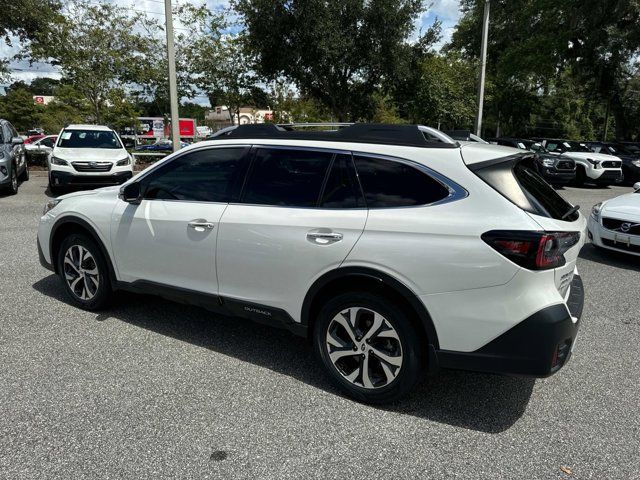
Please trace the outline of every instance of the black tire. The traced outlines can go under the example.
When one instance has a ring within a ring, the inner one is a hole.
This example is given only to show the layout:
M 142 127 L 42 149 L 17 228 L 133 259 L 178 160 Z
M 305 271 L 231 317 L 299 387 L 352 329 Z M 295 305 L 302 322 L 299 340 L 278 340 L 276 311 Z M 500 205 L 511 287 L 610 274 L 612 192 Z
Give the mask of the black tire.
M 25 157 L 25 164 L 23 172 L 20 174 L 19 179 L 21 181 L 28 181 L 29 179 L 29 170 L 28 163 Z
M 10 177 L 10 181 L 7 187 L 6 188 L 7 193 L 10 195 L 16 195 L 18 192 L 18 179 L 17 172 L 15 164 L 12 164 L 11 167 Z
M 586 180 L 586 172 L 583 166 L 581 165 L 577 165 L 576 168 L 576 175 L 573 184 L 576 186 L 580 187 L 584 186 L 584 184 Z
M 62 280 L 68 295 L 75 304 L 81 308 L 88 310 L 98 310 L 107 306 L 112 298 L 112 291 L 107 262 L 97 244 L 88 236 L 81 234 L 71 234 L 63 240 L 57 256 L 58 272 Z M 77 262 L 83 250 L 89 253 L 91 258 L 81 255 L 87 260 Z M 69 251 L 73 265 L 65 265 L 65 257 Z M 97 274 L 88 274 L 85 272 L 92 272 L 97 269 Z M 98 278 L 97 285 L 90 277 Z M 74 280 L 83 276 L 79 281 L 74 284 Z
M 378 404 L 393 402 L 405 396 L 424 376 L 424 353 L 418 333 L 402 308 L 381 296 L 366 292 L 349 292 L 334 297 L 325 304 L 319 313 L 314 326 L 313 337 L 314 351 L 334 384 L 349 396 L 363 403 Z M 351 331 L 357 341 L 349 341 L 344 334 L 349 332 L 339 330 L 344 326 L 334 320 L 340 315 L 346 318 L 342 312 L 352 307 L 356 312 L 355 328 Z M 377 329 L 378 334 L 372 334 L 372 342 L 365 342 L 367 335 L 372 329 L 366 330 L 369 322 L 373 320 L 373 315 L 367 312 L 375 312 L 383 317 L 383 326 Z M 397 367 L 384 361 L 375 352 L 387 353 L 389 358 L 402 363 Z M 336 348 L 328 344 L 328 334 L 332 335 L 332 342 L 338 337 L 342 348 Z M 344 351 L 346 355 L 334 364 L 330 356 Z M 363 368 L 366 363 L 369 388 L 365 388 Z M 391 329 L 396 338 L 388 339 L 388 333 Z M 391 381 L 387 372 L 393 371 L 395 375 Z M 349 362 L 344 368 L 340 361 Z M 348 377 L 356 375 L 351 381 Z M 364 324 L 365 329 L 358 328 Z M 370 349 L 375 344 L 375 350 Z

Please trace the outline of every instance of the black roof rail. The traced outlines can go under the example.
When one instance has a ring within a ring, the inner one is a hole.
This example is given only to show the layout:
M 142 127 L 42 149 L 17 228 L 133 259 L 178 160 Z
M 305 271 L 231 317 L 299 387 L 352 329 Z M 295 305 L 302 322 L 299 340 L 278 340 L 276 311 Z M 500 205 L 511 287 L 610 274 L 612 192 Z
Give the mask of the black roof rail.
M 458 148 L 458 143 L 438 130 L 420 125 L 395 125 L 356 123 L 338 129 L 330 130 L 293 130 L 291 125 L 280 126 L 273 124 L 251 124 L 234 126 L 223 129 L 208 137 L 208 139 L 269 139 L 326 141 L 383 144 L 391 145 L 436 148 Z M 336 124 L 314 124 L 314 126 L 336 126 Z

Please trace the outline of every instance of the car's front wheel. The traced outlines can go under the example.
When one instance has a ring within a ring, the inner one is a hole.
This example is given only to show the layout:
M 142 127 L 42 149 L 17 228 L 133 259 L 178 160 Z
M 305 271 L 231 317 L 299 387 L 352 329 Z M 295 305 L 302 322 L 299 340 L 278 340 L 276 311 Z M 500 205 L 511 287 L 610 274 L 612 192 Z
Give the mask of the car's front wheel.
M 107 264 L 105 259 L 100 249 L 92 239 L 82 234 L 72 234 L 64 239 L 58 253 L 58 271 L 63 281 L 66 290 L 72 301 L 82 308 L 89 310 L 95 310 L 105 307 L 111 298 L 112 292 Z
M 7 187 L 6 188 L 8 194 L 13 195 L 17 194 L 18 192 L 19 185 L 18 184 L 18 178 L 16 169 L 15 165 L 11 165 L 10 176 L 10 181 Z
M 314 330 L 314 350 L 335 384 L 353 398 L 366 403 L 385 403 L 394 401 L 407 394 L 422 377 L 422 352 L 419 337 L 406 313 L 399 306 L 384 298 L 367 292 L 354 292 L 340 295 L 327 302 L 319 313 Z
M 29 168 L 28 163 L 26 157 L 24 159 L 24 169 L 19 178 L 20 181 L 28 181 L 29 179 Z

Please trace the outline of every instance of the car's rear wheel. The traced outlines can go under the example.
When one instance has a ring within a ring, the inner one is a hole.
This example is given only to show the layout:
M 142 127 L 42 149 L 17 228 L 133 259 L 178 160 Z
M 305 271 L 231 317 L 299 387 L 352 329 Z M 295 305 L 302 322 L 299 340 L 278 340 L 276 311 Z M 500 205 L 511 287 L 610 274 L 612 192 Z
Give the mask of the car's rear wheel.
M 314 349 L 334 383 L 351 397 L 366 403 L 385 403 L 394 401 L 407 394 L 422 377 L 422 355 L 419 337 L 406 313 L 398 306 L 382 297 L 366 292 L 354 292 L 340 295 L 327 302 L 320 312 L 314 327 Z
M 82 308 L 89 310 L 95 310 L 105 307 L 111 298 L 112 294 L 107 263 L 100 249 L 92 239 L 82 234 L 73 234 L 64 239 L 58 252 L 58 272 L 62 279 L 66 290 L 72 301 Z

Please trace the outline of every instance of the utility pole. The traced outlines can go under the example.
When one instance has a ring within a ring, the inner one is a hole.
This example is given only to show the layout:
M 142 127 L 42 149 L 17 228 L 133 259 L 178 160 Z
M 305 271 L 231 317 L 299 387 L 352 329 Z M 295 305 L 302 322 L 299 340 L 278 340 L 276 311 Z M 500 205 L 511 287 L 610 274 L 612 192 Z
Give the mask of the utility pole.
M 486 62 L 488 38 L 490 11 L 490 0 L 485 0 L 482 31 L 481 50 L 481 67 L 478 91 L 478 107 L 475 127 L 476 135 L 481 136 L 482 123 L 484 98 L 486 67 Z
M 181 143 L 180 140 L 179 117 L 178 105 L 177 82 L 175 60 L 175 52 L 173 26 L 171 0 L 165 0 L 166 35 L 167 39 L 167 50 L 168 66 L 169 84 L 170 102 L 171 124 L 173 147 L 174 152 L 179 151 Z

